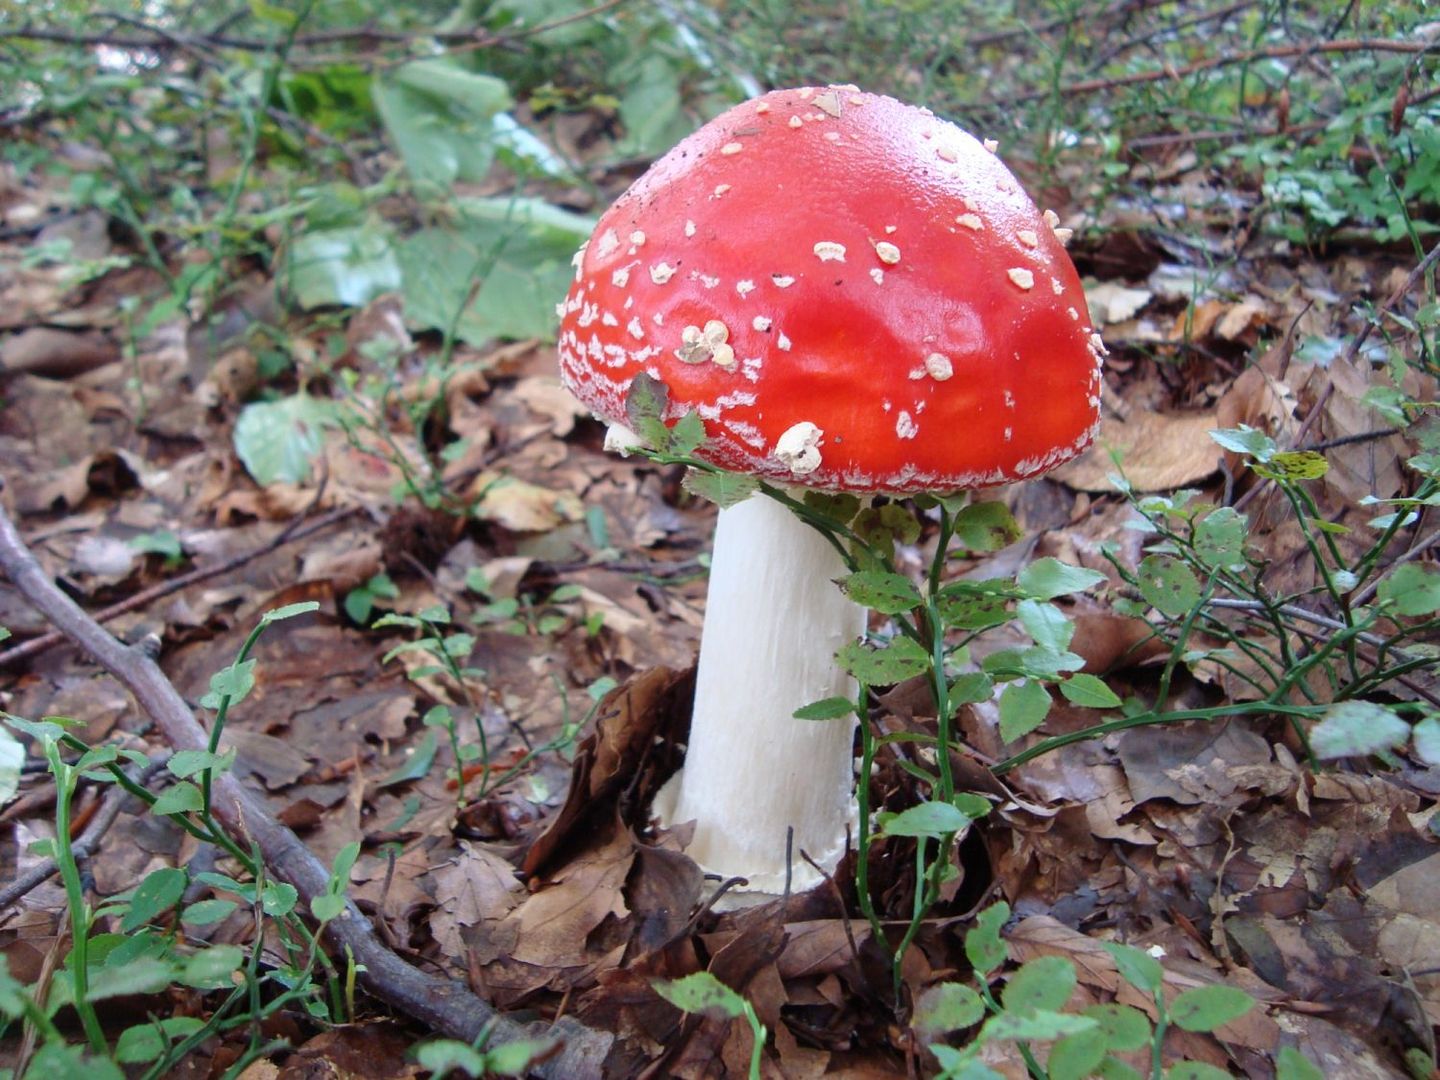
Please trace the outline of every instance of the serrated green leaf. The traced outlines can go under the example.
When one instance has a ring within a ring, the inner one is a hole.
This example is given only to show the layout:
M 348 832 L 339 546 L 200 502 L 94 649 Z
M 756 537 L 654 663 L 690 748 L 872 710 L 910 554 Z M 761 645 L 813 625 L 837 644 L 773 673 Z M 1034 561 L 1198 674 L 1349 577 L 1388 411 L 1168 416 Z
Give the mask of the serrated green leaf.
M 1026 963 L 1010 976 L 1002 992 L 1001 999 L 1006 1011 L 1023 1014 L 1041 1011 L 1060 1011 L 1068 1001 L 1078 979 L 1073 962 L 1058 956 L 1042 956 Z
M 1164 614 L 1173 617 L 1181 617 L 1189 613 L 1200 600 L 1202 593 L 1200 583 L 1188 566 L 1177 559 L 1162 555 L 1150 555 L 1142 560 L 1136 573 L 1140 591 L 1145 600 Z
M 1185 1030 L 1195 1032 L 1212 1032 L 1221 1026 L 1242 1016 L 1255 1006 L 1256 1002 L 1249 994 L 1235 987 L 1217 984 L 1189 989 L 1182 992 L 1170 1003 L 1169 1014 L 1173 1023 Z
M 999 704 L 999 733 L 1004 743 L 1010 743 L 1033 731 L 1043 723 L 1052 705 L 1052 700 L 1044 684 L 1027 680 L 1007 687 L 1001 694 Z
M 1364 756 L 1399 749 L 1410 739 L 1411 727 L 1396 713 L 1378 704 L 1361 700 L 1350 700 L 1331 704 L 1310 732 L 1309 738 L 1312 751 L 1322 760 L 1354 756 Z
M 918 589 L 909 578 L 901 574 L 878 570 L 865 570 L 850 575 L 840 581 L 841 588 L 854 602 L 883 614 L 892 615 L 910 611 L 924 604 Z
M 976 918 L 975 925 L 965 934 L 964 947 L 967 958 L 978 975 L 985 976 L 999 968 L 1007 958 L 1007 949 L 999 933 L 1011 915 L 1010 906 L 1002 901 L 992 905 L 981 911 Z
M 744 1015 L 745 1001 L 741 996 L 708 971 L 700 971 L 676 980 L 656 980 L 651 983 L 653 989 L 664 999 L 687 1014 L 705 1013 L 726 1018 L 736 1018 Z
M 1404 616 L 1415 617 L 1433 614 L 1440 609 L 1440 572 L 1413 562 L 1400 565 L 1380 583 L 1377 594 L 1381 601 L 1390 605 L 1395 613 Z
M 135 889 L 130 902 L 130 908 L 121 920 L 120 928 L 123 933 L 130 933 L 155 920 L 178 903 L 188 883 L 188 876 L 183 869 L 172 867 L 163 867 L 149 873 Z
M 854 716 L 855 702 L 849 699 L 837 696 L 823 699 L 803 706 L 792 714 L 796 719 L 816 721 L 825 721 Z
M 1194 550 L 1197 558 L 1211 568 L 1239 572 L 1245 570 L 1247 566 L 1244 550 L 1248 534 L 1248 519 L 1230 507 L 1221 507 L 1207 514 L 1196 526 L 1194 537 Z
M 173 785 L 161 793 L 151 808 L 152 813 L 162 816 L 171 814 L 200 811 L 203 807 L 203 796 L 199 788 L 187 781 L 182 781 Z
M 686 490 L 725 509 L 738 504 L 753 496 L 759 489 L 759 480 L 750 474 L 726 472 L 707 472 L 694 469 L 688 469 L 681 483 Z
M 1059 684 L 1060 693 L 1071 703 L 1088 708 L 1118 708 L 1124 703 L 1099 677 L 1081 673 L 1072 676 Z
M 837 659 L 843 668 L 863 683 L 871 687 L 891 685 L 930 670 L 930 656 L 918 643 L 908 638 L 896 638 L 883 647 L 873 649 L 857 641 L 844 646 L 837 655 Z
M 1038 600 L 1047 600 L 1084 591 L 1105 581 L 1105 575 L 1096 571 L 1063 563 L 1053 557 L 1044 557 L 1033 562 L 1020 571 L 1015 582 L 1026 595 Z
M 666 384 L 642 371 L 634 377 L 627 391 L 625 402 L 626 423 L 649 447 L 662 452 L 669 444 L 669 430 L 663 421 L 669 403 L 670 391 Z
M 947 1033 L 969 1027 L 979 1022 L 986 1015 L 984 1001 L 976 991 L 970 987 L 956 982 L 945 982 L 931 986 L 922 992 L 916 1002 L 911 1024 L 922 1038 L 928 1040 Z
M 670 427 L 669 452 L 679 456 L 689 456 L 706 441 L 707 435 L 703 420 L 695 411 L 688 411 Z
M 1075 626 L 1057 606 L 1027 598 L 1016 605 L 1016 615 L 1037 645 L 1061 653 L 1066 651 L 1074 634 Z
M 513 103 L 503 80 L 468 70 L 451 58 L 435 57 L 413 61 L 376 76 L 373 90 L 375 103 L 385 128 L 414 180 L 446 188 L 457 180 L 483 180 L 494 158 L 494 117 Z
M 1008 605 L 1020 594 L 1010 583 L 1001 579 L 978 582 L 957 581 L 942 587 L 936 598 L 941 617 L 947 626 L 959 629 L 983 629 L 1008 622 L 1012 616 Z
M 989 700 L 993 694 L 994 682 L 985 671 L 960 674 L 951 682 L 948 694 L 949 703 L 952 709 L 964 704 L 971 704 Z
M 1133 1007 L 1119 1004 L 1100 1004 L 1084 1008 L 1083 1014 L 1096 1020 L 1105 1037 L 1107 1048 L 1113 1051 L 1126 1052 L 1138 1050 L 1150 1044 L 1153 1032 L 1151 1022 L 1145 1014 Z
M 1090 1030 L 1066 1036 L 1056 1042 L 1045 1063 L 1048 1080 L 1083 1080 L 1092 1076 L 1103 1060 L 1108 1048 L 1105 1034 L 1098 1026 Z
M 959 543 L 969 551 L 980 553 L 997 551 L 1020 539 L 1023 532 L 1008 508 L 1001 502 L 979 502 L 964 507 L 954 517 L 954 534 Z

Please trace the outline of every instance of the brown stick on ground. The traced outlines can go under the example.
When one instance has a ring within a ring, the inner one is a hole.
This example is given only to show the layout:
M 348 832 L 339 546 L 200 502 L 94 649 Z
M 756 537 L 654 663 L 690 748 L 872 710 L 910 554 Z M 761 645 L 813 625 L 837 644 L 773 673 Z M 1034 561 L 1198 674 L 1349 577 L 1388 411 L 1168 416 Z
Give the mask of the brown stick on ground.
M 522 1025 L 503 1016 L 459 984 L 434 977 L 414 969 L 384 945 L 365 916 L 351 902 L 341 917 L 328 923 L 328 937 L 335 950 L 348 951 L 360 969 L 359 981 L 368 993 L 437 1032 L 470 1042 L 488 1026 L 493 1044 L 550 1036 L 562 1040 L 558 1052 L 532 1070 L 533 1075 L 568 1080 L 598 1078 L 614 1037 L 566 1018 L 553 1024 Z M 0 506 L 0 569 L 47 619 L 129 689 L 175 751 L 206 749 L 207 735 L 163 671 L 142 651 L 119 642 L 54 586 L 24 544 L 7 515 Z M 279 823 L 232 774 L 223 774 L 214 780 L 213 816 L 241 844 L 255 843 L 272 875 L 291 883 L 306 902 L 326 892 L 329 871 L 289 829 Z

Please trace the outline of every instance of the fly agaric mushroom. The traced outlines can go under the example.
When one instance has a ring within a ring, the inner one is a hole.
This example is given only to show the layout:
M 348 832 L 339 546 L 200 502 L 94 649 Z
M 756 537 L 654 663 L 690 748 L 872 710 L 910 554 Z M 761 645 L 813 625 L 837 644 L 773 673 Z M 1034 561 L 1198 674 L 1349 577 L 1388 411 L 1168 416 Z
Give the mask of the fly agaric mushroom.
M 1041 214 L 993 150 L 931 112 L 845 85 L 775 91 L 726 111 L 663 156 L 605 213 L 575 261 L 575 280 L 560 310 L 559 356 L 564 384 L 626 441 L 626 395 L 641 372 L 669 387 L 668 420 L 693 411 L 704 421 L 707 438 L 697 457 L 778 484 L 859 493 L 949 492 L 1009 483 L 1041 474 L 1084 451 L 1098 430 L 1102 343 L 1090 324 L 1083 291 L 1054 213 Z M 773 500 L 758 496 L 719 512 L 686 766 L 656 802 L 664 820 L 697 823 L 689 853 L 707 870 L 746 877 L 757 892 L 806 887 L 819 879 L 798 853 L 830 870 L 843 854 L 854 815 L 853 722 L 795 720 L 798 707 L 856 689 L 834 654 L 865 631 L 865 613 L 832 584 L 848 570 L 828 541 Z M 787 831 L 793 829 L 792 861 L 786 866 Z

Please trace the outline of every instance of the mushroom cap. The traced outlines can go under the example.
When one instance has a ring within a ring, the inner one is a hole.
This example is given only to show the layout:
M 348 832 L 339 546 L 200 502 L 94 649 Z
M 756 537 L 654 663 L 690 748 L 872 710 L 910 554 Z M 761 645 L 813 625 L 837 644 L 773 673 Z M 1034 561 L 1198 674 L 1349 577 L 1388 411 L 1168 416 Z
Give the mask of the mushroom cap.
M 604 215 L 576 258 L 575 281 L 559 309 L 561 378 L 603 420 L 624 424 L 629 383 L 642 371 L 669 386 L 672 419 L 693 410 L 704 420 L 709 441 L 696 453 L 714 464 L 784 483 L 858 492 L 944 491 L 1008 483 L 1045 472 L 1085 450 L 1098 430 L 1103 344 L 1091 326 L 1081 283 L 1048 214 L 1043 216 L 990 147 L 926 110 L 843 85 L 774 91 L 724 112 L 659 159 Z

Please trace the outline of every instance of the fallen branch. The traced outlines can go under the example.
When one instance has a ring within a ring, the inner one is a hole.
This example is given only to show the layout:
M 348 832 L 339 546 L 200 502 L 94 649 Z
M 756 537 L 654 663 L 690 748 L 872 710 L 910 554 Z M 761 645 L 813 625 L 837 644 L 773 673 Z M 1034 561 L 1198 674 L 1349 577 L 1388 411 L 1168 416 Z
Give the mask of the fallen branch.
M 359 970 L 359 981 L 368 993 L 431 1029 L 469 1042 L 488 1029 L 493 1044 L 549 1037 L 561 1040 L 556 1053 L 532 1069 L 533 1075 L 568 1080 L 598 1078 L 614 1037 L 566 1017 L 553 1024 L 522 1025 L 505 1017 L 460 984 L 430 976 L 410 966 L 382 943 L 372 925 L 351 901 L 343 913 L 327 925 L 327 935 L 334 949 L 350 953 Z M 128 688 L 174 750 L 205 750 L 207 735 L 167 677 L 144 651 L 124 645 L 101 627 L 53 584 L 21 540 L 7 514 L 0 506 L 0 568 L 36 610 Z M 305 902 L 326 893 L 330 871 L 230 773 L 214 778 L 213 815 L 229 834 L 247 846 L 255 844 L 272 875 L 293 885 Z
M 307 522 L 303 516 L 297 518 L 270 540 L 252 549 L 237 554 L 218 563 L 197 568 L 149 587 L 104 608 L 89 616 L 101 625 L 120 615 L 148 605 L 154 601 L 189 586 L 226 573 L 275 550 L 289 542 L 301 539 L 340 521 L 357 512 L 357 507 L 342 507 Z M 66 635 L 58 631 L 50 631 L 0 652 L 0 669 L 45 651 L 66 640 Z

